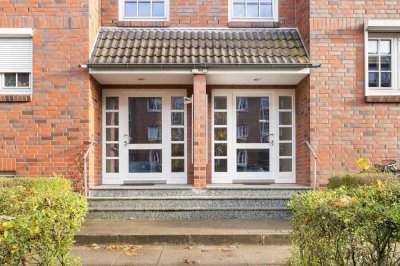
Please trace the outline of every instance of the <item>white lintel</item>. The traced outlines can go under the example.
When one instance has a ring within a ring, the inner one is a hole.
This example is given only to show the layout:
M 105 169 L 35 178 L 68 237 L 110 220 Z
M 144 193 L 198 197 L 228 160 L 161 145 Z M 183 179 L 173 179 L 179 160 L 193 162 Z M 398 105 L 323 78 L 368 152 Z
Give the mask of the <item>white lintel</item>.
M 33 32 L 32 28 L 0 28 L 0 37 L 31 37 L 33 36 Z
M 400 20 L 382 19 L 369 19 L 365 25 L 365 30 L 369 32 L 400 32 Z

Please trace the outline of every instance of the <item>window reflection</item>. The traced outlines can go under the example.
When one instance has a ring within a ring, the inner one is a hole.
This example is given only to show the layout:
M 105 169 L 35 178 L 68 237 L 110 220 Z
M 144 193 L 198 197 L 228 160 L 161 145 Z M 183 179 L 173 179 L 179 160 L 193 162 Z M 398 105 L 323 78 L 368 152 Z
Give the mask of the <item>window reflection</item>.
M 129 131 L 130 143 L 133 144 L 158 143 L 162 143 L 162 105 L 161 98 L 157 98 L 135 97 L 130 97 L 128 102 L 129 108 Z

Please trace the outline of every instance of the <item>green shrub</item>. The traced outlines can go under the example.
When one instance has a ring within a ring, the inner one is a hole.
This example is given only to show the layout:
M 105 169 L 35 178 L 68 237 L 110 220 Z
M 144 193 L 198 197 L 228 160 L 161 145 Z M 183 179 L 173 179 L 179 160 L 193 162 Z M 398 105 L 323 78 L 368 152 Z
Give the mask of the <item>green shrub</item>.
M 80 228 L 85 218 L 87 210 L 87 204 L 84 197 L 72 191 L 72 185 L 70 181 L 57 177 L 52 178 L 0 179 L 0 265 L 17 265 L 31 263 L 42 265 L 76 265 L 80 262 L 71 258 L 69 250 L 74 241 L 74 236 Z
M 385 184 L 400 184 L 400 178 L 390 173 L 359 173 L 355 174 L 336 175 L 330 178 L 328 182 L 328 189 L 335 189 L 343 186 L 349 188 L 355 188 L 361 186 L 375 186 L 379 180 L 380 181 Z
M 318 191 L 295 195 L 289 203 L 293 216 L 291 221 L 293 228 L 291 239 L 294 247 L 291 258 L 287 264 L 292 265 L 375 265 L 379 266 L 398 265 L 400 261 L 400 255 L 396 251 L 396 245 L 400 240 L 400 190 L 398 186 L 390 185 L 383 185 L 381 183 L 377 186 L 367 186 L 347 189 L 343 188 L 332 190 Z

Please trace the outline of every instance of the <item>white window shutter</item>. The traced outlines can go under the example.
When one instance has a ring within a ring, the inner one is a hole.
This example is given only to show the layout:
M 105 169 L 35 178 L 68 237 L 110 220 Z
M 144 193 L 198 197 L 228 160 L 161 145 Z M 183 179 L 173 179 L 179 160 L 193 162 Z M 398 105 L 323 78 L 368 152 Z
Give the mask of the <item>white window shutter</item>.
M 20 37 L 15 38 L 9 37 L 0 37 L 0 72 L 6 73 L 9 72 L 32 72 L 32 38 Z

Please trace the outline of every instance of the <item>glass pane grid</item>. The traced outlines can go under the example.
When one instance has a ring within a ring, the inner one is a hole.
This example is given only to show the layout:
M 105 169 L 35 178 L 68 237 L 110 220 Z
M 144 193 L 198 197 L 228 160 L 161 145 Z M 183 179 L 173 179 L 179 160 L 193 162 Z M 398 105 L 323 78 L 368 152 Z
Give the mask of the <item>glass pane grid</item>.
M 249 18 L 257 19 L 258 18 L 262 19 L 267 18 L 273 18 L 273 0 L 236 0 L 232 2 L 232 18 L 240 18 L 244 19 Z
M 186 150 L 185 141 L 185 114 L 184 101 L 183 97 L 171 96 L 171 113 L 170 117 L 171 121 L 171 152 L 170 156 L 171 166 L 171 173 L 184 173 L 185 171 L 186 160 L 185 159 Z
M 125 0 L 124 5 L 124 16 L 128 18 L 165 18 L 166 4 L 165 0 Z
M 370 39 L 368 42 L 368 87 L 373 88 L 392 88 L 393 84 L 392 83 L 392 39 Z

